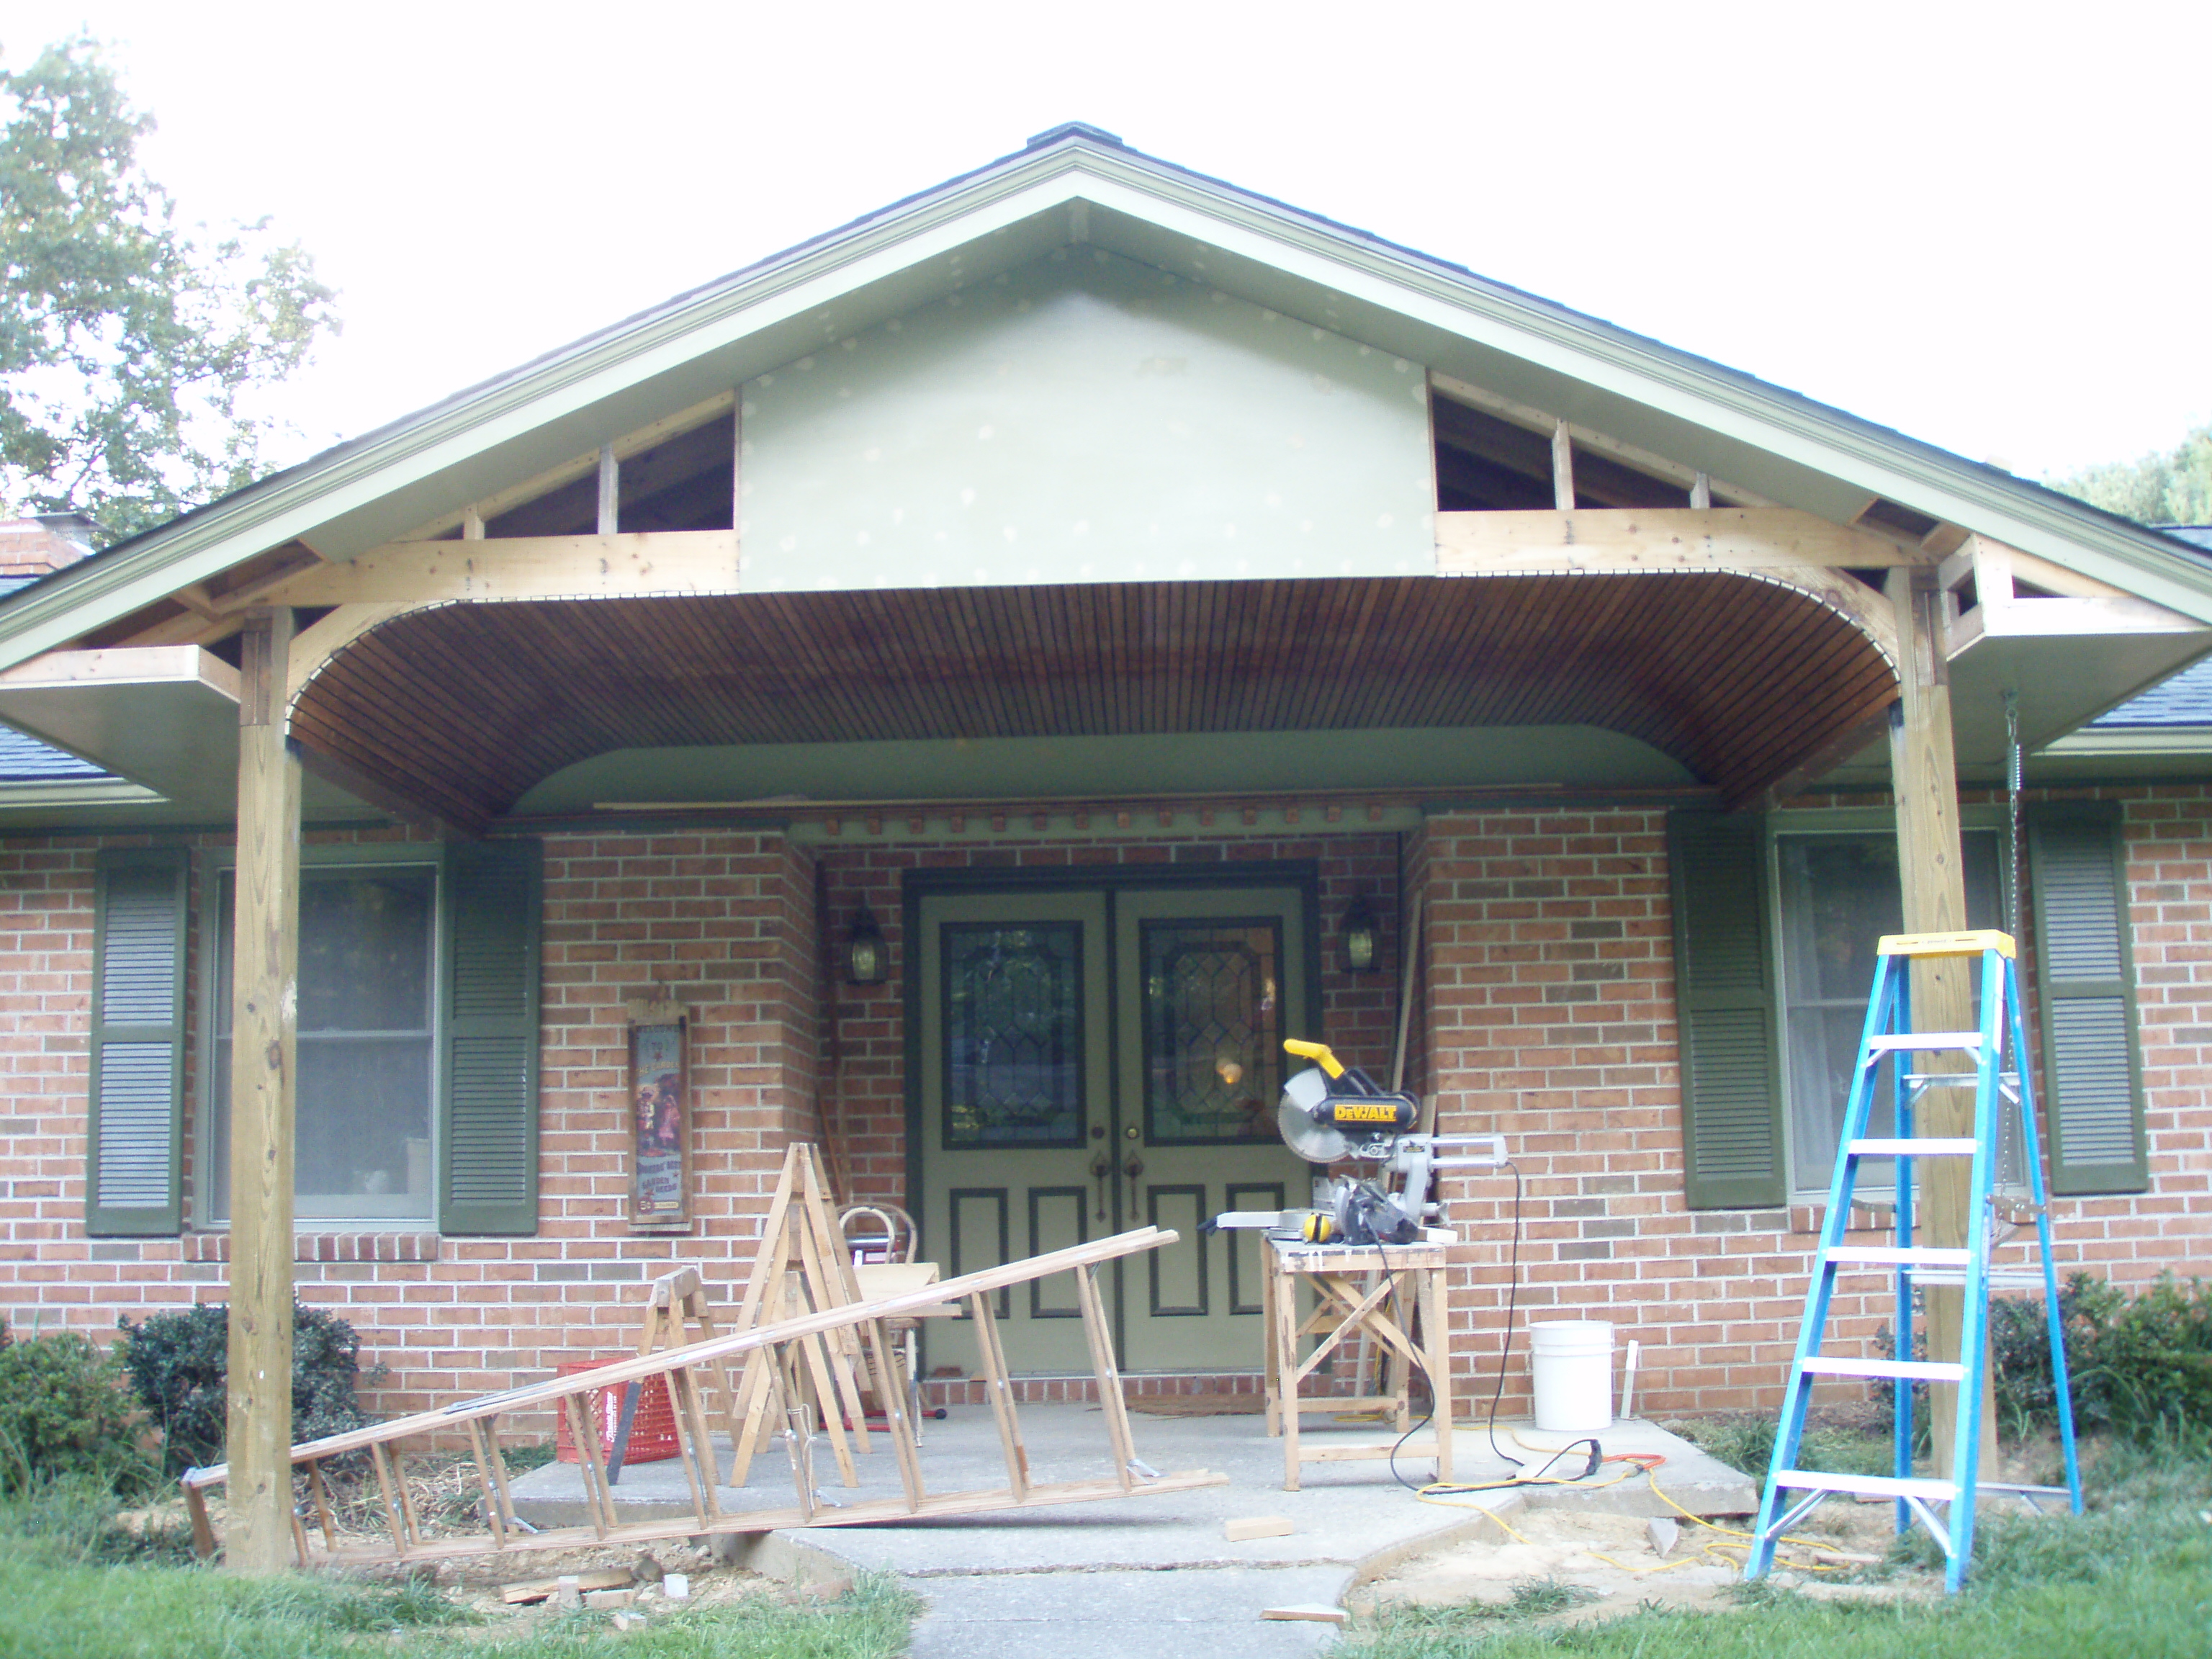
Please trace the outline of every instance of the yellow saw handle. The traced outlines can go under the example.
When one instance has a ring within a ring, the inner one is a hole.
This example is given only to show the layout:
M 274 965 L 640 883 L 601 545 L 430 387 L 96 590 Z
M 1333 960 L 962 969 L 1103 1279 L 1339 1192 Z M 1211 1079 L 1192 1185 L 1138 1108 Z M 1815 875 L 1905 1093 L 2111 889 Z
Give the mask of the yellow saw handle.
M 1339 1062 L 1327 1044 L 1289 1038 L 1283 1045 L 1288 1053 L 1316 1061 L 1331 1079 L 1341 1078 L 1345 1073 L 1345 1067 Z

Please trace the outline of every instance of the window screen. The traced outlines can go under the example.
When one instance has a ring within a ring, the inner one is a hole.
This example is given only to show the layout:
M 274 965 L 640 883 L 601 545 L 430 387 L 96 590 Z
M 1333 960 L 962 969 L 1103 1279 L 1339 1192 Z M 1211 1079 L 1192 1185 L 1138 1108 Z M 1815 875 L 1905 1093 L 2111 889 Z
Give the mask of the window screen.
M 430 1218 L 434 1215 L 433 971 L 436 878 L 431 868 L 342 866 L 302 872 L 300 928 L 295 1212 L 301 1218 Z M 216 1218 L 228 1216 L 228 1132 L 234 877 L 227 871 L 222 878 L 216 931 L 210 1188 Z
M 1825 1190 L 1830 1184 L 1850 1085 L 1865 1021 L 1879 937 L 1903 931 L 1896 836 L 1882 834 L 1778 836 L 1786 1071 L 1793 1188 L 1799 1191 Z M 1968 927 L 2002 927 L 1997 835 L 1969 831 L 1961 836 Z M 1879 1074 L 1869 1133 L 1878 1139 L 1893 1133 L 1890 1066 L 1887 1061 Z M 1886 1185 L 1893 1179 L 1886 1164 L 1864 1167 L 1861 1186 Z

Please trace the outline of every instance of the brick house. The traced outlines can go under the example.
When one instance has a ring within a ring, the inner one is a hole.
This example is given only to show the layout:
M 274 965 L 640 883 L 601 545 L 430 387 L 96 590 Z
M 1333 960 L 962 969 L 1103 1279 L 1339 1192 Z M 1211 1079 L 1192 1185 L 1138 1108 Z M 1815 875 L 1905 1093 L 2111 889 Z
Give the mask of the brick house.
M 240 915 L 282 915 L 298 961 L 289 1268 L 301 1297 L 342 1311 L 389 1372 L 379 1410 L 510 1384 L 623 1344 L 639 1282 L 678 1259 L 738 1279 L 784 1146 L 819 1140 L 845 1196 L 906 1205 L 949 1273 L 1155 1220 L 1184 1238 L 1115 1284 L 1126 1365 L 1178 1378 L 1251 1376 L 1260 1352 L 1251 1244 L 1196 1237 L 1212 1211 L 1299 1199 L 1306 1178 L 1268 1127 L 1286 1036 L 1310 1035 L 1437 1099 L 1441 1127 L 1504 1133 L 1524 1178 L 1521 1306 L 1611 1317 L 1643 1343 L 1645 1407 L 1684 1412 L 1770 1402 L 1784 1379 L 1875 934 L 1942 906 L 2024 934 L 2065 1259 L 2130 1282 L 2198 1260 L 2212 1216 L 2212 754 L 2188 665 L 2212 644 L 2212 574 L 2201 550 L 1425 256 L 1145 156 L 1079 125 L 99 553 L 50 524 L 0 527 L 0 986 L 6 1090 L 0 1303 L 13 1325 L 82 1328 L 232 1292 L 230 1119 L 243 1090 L 276 1086 L 231 1028 L 268 954 Z M 1454 1183 L 1460 1364 L 1493 1364 L 1512 1234 L 1510 1182 Z M 1041 1394 L 1066 1389 L 1062 1314 L 1048 1285 L 1007 1313 L 1007 1347 Z M 2027 754 L 2024 789 L 2006 788 L 2011 720 Z M 932 1366 L 962 1364 L 958 1330 L 938 1329 Z

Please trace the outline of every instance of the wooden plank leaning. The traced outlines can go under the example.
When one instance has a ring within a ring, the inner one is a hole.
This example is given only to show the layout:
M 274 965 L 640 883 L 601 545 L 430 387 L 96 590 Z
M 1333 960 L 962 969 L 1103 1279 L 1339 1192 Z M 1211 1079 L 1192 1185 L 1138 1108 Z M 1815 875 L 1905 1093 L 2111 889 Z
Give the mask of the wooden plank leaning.
M 368 1449 L 383 1492 L 391 1544 L 307 1551 L 315 1564 L 349 1560 L 447 1559 L 493 1551 L 635 1543 L 708 1534 L 763 1532 L 797 1525 L 846 1525 L 1180 1492 L 1224 1483 L 1225 1475 L 1201 1469 L 1155 1476 L 1135 1457 L 1109 1329 L 1091 1275 L 1097 1265 L 1176 1243 L 1176 1233 L 1148 1227 L 883 1297 L 836 1305 L 647 1354 L 292 1447 L 289 1461 L 313 1470 L 324 1458 Z M 811 1340 L 834 1346 L 848 1332 L 861 1335 L 890 1423 L 903 1490 L 898 1497 L 818 1508 L 811 1491 L 800 1491 L 792 1508 L 732 1510 L 716 1504 L 711 1461 L 701 1468 L 698 1449 L 687 1461 L 695 1486 L 690 1514 L 624 1522 L 615 1508 L 586 1401 L 594 1394 L 649 1377 L 668 1378 L 681 1439 L 702 1451 L 706 1424 L 697 1382 L 723 1362 L 760 1356 L 764 1375 Z M 1030 1483 L 1012 1412 L 994 1414 L 1006 1443 L 1008 1484 L 990 1489 L 927 1494 L 882 1322 L 940 1304 L 1073 1271 L 1087 1308 L 1085 1328 L 1103 1394 L 1110 1474 L 1103 1480 Z M 528 1533 L 514 1525 L 491 1420 L 502 1414 L 545 1407 L 572 1413 L 592 1525 Z M 402 1441 L 482 1431 L 494 1490 L 496 1530 L 452 1538 L 426 1538 L 396 1469 L 395 1450 Z M 188 1472 L 182 1481 L 204 1554 L 218 1547 L 212 1525 L 204 1525 L 204 1490 L 225 1483 L 228 1470 L 219 1465 Z

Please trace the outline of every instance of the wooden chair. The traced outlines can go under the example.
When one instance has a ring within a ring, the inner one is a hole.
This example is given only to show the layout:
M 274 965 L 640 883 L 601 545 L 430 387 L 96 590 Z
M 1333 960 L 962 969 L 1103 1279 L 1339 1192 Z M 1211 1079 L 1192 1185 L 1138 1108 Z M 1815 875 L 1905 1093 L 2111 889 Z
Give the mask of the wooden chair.
M 838 1213 L 837 1224 L 847 1242 L 864 1299 L 901 1293 L 935 1282 L 939 1275 L 938 1265 L 913 1261 L 919 1231 L 910 1213 L 894 1203 L 846 1205 Z M 885 1322 L 886 1332 L 896 1344 L 903 1358 L 905 1392 L 916 1438 L 921 1437 L 923 1413 L 918 1364 L 918 1332 L 920 1317 L 956 1316 L 957 1308 L 951 1304 L 915 1316 Z

